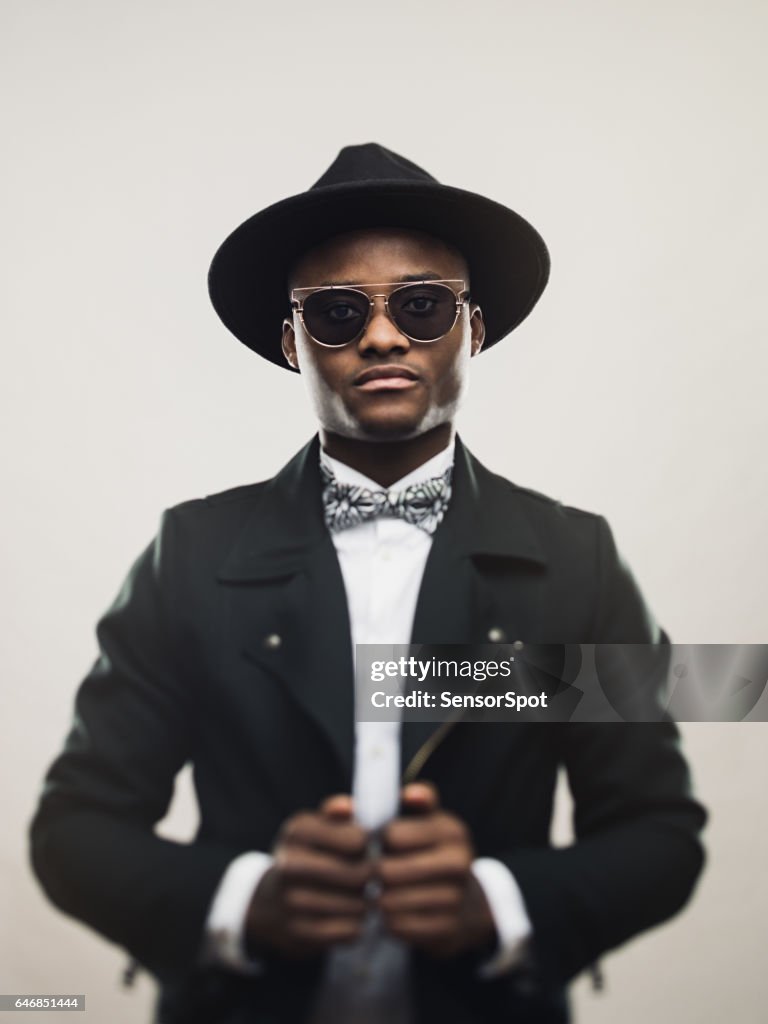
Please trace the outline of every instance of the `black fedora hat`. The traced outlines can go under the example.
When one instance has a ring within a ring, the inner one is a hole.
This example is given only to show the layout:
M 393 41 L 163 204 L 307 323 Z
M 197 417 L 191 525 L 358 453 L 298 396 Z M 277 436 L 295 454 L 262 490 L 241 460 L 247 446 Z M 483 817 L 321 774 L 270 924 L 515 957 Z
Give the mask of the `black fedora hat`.
M 281 347 L 281 323 L 290 312 L 287 284 L 288 269 L 308 249 L 330 237 L 359 228 L 399 227 L 421 230 L 454 245 L 468 261 L 472 299 L 481 305 L 486 325 L 485 348 L 489 348 L 518 326 L 533 308 L 544 289 L 549 275 L 549 256 L 543 239 L 525 219 L 505 206 L 477 194 L 442 184 L 420 167 L 379 144 L 346 146 L 319 180 L 307 191 L 276 203 L 249 218 L 229 235 L 213 258 L 208 277 L 210 298 L 221 320 L 240 341 L 271 362 L 288 369 Z

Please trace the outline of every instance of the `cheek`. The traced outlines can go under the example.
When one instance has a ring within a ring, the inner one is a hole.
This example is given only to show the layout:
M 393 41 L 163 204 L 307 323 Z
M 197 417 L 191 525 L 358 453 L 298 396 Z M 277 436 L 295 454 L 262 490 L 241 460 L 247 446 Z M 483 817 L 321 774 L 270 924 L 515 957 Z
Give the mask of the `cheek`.
M 316 402 L 322 402 L 330 394 L 336 392 L 337 382 L 343 376 L 339 358 L 340 353 L 320 352 L 306 340 L 297 338 L 297 352 L 299 367 L 304 380 L 305 387 Z
M 459 396 L 466 388 L 471 356 L 470 341 L 468 337 L 460 342 L 446 358 L 440 369 L 437 391 L 438 401 L 442 404 Z

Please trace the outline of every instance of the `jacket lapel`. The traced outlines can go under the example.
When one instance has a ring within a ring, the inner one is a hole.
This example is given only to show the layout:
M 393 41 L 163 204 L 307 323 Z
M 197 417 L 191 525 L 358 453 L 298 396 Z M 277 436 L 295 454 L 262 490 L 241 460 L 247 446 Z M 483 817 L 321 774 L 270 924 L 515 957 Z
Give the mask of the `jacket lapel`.
M 343 777 L 339 782 L 351 791 L 354 735 L 354 695 L 351 638 L 345 590 L 334 545 L 323 520 L 319 460 L 319 440 L 316 436 L 265 487 L 255 510 L 218 573 L 219 582 L 239 585 L 244 605 L 242 655 L 284 681 L 300 710 L 314 720 L 334 749 Z M 253 632 L 253 622 L 270 622 L 270 631 Z
M 531 523 L 523 512 L 513 484 L 491 473 L 479 463 L 456 437 L 452 502 L 434 537 L 420 589 L 411 640 L 411 644 L 484 644 L 513 641 L 530 635 L 537 616 L 537 598 L 547 560 Z M 404 771 L 418 750 L 438 731 L 435 722 L 403 721 L 400 762 Z

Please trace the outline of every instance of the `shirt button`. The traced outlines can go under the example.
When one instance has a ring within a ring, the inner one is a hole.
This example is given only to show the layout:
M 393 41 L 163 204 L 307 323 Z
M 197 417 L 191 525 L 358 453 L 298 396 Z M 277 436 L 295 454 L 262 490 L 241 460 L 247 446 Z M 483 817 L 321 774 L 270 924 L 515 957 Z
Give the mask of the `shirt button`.
M 379 551 L 379 556 L 381 560 L 387 562 L 391 560 L 391 551 L 387 548 L 380 548 Z
M 375 759 L 380 759 L 383 755 L 383 750 L 382 746 L 377 744 L 371 748 L 370 752 L 371 756 Z
M 505 641 L 506 637 L 505 631 L 498 627 L 493 627 L 488 631 L 487 638 L 491 643 L 500 643 Z
M 269 650 L 276 650 L 281 646 L 282 642 L 281 636 L 275 633 L 271 633 L 264 637 L 263 642 L 264 647 Z

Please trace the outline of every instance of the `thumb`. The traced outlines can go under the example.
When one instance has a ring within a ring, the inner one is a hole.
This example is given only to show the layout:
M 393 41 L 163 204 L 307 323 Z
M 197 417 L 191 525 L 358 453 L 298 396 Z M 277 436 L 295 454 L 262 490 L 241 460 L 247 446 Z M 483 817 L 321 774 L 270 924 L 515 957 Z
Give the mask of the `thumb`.
M 335 794 L 325 799 L 321 804 L 319 809 L 321 814 L 338 821 L 350 819 L 353 815 L 354 808 L 351 795 L 345 794 Z
M 424 782 L 407 784 L 401 791 L 401 809 L 406 814 L 428 814 L 438 810 L 440 804 L 438 791 L 432 783 Z

